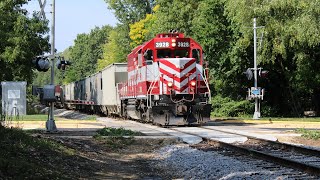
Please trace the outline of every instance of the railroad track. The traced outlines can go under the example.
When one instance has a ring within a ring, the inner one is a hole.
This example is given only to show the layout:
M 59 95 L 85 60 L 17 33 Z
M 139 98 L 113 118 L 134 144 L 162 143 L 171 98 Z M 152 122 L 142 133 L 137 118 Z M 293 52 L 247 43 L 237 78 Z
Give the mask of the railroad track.
M 208 146 L 203 149 L 210 149 L 214 147 L 224 148 L 225 152 L 229 155 L 238 154 L 249 155 L 264 161 L 260 162 L 256 165 L 269 169 L 271 168 L 280 170 L 283 166 L 298 170 L 299 171 L 295 171 L 285 172 L 282 174 L 301 179 L 310 179 L 308 178 L 316 179 L 320 178 L 320 150 L 312 149 L 294 145 L 267 140 L 255 138 L 255 137 L 243 135 L 238 133 L 232 133 L 220 130 L 214 130 L 209 128 L 203 127 L 193 127 L 188 130 L 188 128 L 174 128 L 174 130 L 193 135 L 198 136 L 202 138 L 206 141 Z M 245 137 L 248 139 L 242 143 L 229 142 L 225 142 L 218 140 L 220 138 L 214 138 L 211 134 L 215 132 L 220 133 L 219 137 L 226 137 L 232 135 L 241 137 Z

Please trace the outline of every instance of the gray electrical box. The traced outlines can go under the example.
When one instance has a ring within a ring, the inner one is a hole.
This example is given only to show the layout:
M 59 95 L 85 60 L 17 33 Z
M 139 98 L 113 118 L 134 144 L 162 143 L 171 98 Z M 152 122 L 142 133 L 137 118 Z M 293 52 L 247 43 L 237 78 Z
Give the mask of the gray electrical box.
M 26 82 L 1 82 L 2 88 L 2 114 L 8 116 L 13 116 L 26 115 Z
M 55 86 L 53 85 L 45 85 L 43 88 L 43 100 L 48 102 L 52 102 L 56 101 L 55 90 Z

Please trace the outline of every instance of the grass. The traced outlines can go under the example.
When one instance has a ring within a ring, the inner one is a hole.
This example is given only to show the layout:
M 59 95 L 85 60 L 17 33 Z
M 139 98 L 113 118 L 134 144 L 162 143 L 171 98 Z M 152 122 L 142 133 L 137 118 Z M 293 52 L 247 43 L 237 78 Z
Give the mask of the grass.
M 135 131 L 127 130 L 121 127 L 122 128 L 115 128 L 105 127 L 105 128 L 98 130 L 96 135 L 94 135 L 94 138 L 99 141 L 103 142 L 107 147 L 114 150 L 116 149 L 120 149 L 124 148 L 129 145 L 134 143 L 135 141 L 135 139 L 131 136 L 139 136 L 143 135 L 143 133 Z M 124 137 L 122 136 L 130 136 L 128 137 Z M 107 137 L 102 137 L 104 136 L 109 136 Z
M 48 119 L 48 115 L 42 114 L 40 115 L 27 115 L 23 116 L 20 120 L 27 121 L 39 121 L 46 120 Z
M 320 131 L 318 130 L 307 130 L 303 128 L 298 128 L 300 129 L 296 129 L 295 132 L 303 134 L 302 135 L 302 137 L 304 137 L 308 139 L 311 139 L 316 140 L 320 139 Z
M 117 128 L 105 127 L 105 128 L 98 130 L 97 133 L 98 136 L 139 136 L 143 135 L 143 133 L 135 131 L 129 130 L 127 130 L 121 127 L 122 128 Z
M 320 122 L 320 118 L 262 118 L 262 120 L 266 120 L 279 121 L 293 121 L 308 122 Z
M 320 122 L 320 117 L 310 118 L 289 118 L 273 117 L 263 117 L 258 120 L 254 120 L 254 121 L 285 121 L 302 122 Z M 237 120 L 241 121 L 248 120 L 253 120 L 252 118 L 251 116 L 249 117 L 211 117 L 211 119 L 218 119 L 233 120 Z
M 103 142 L 106 147 L 111 149 L 114 150 L 126 148 L 128 146 L 134 143 L 135 141 L 136 140 L 132 137 L 128 137 L 126 138 L 121 136 L 115 137 L 117 136 L 105 137 L 99 136 L 95 136 L 95 139 L 101 142 Z
M 17 117 L 16 115 L 16 117 L 12 117 L 12 118 L 9 116 L 6 117 L 6 120 L 9 121 L 9 120 L 16 121 L 40 121 L 47 120 L 48 118 L 48 116 L 46 115 L 40 114 L 42 115 L 26 115 Z
M 96 120 L 97 116 L 95 115 L 89 115 L 83 120 Z
M 15 117 L 12 118 L 12 121 L 46 121 L 48 119 L 48 115 L 44 114 L 37 114 L 35 115 L 28 115 L 20 116 L 19 118 Z M 96 116 L 94 115 L 89 115 L 84 119 L 82 120 L 94 121 L 96 120 Z M 62 120 L 65 118 L 55 117 L 55 120 Z M 70 119 L 73 120 L 78 120 L 76 119 Z M 7 120 L 9 120 L 8 118 L 10 117 L 7 117 Z M 69 118 L 68 120 L 70 120 Z
M 20 129 L 10 128 L 6 128 L 0 125 L 0 178 L 5 177 L 11 179 L 10 177 L 15 177 L 12 179 L 50 179 L 60 179 L 64 177 L 64 172 L 63 167 L 56 166 L 52 165 L 60 161 L 61 159 L 65 159 L 74 155 L 74 151 L 59 144 L 55 142 L 48 140 L 44 138 L 39 138 L 33 137 L 29 135 L 25 132 Z

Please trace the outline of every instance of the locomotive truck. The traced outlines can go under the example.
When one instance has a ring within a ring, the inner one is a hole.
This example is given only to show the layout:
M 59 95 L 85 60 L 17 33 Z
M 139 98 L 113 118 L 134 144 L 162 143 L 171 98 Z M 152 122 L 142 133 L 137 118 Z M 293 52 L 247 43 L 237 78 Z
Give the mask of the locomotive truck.
M 156 37 L 133 49 L 131 53 L 127 56 L 127 63 L 115 63 L 92 75 L 82 80 L 61 86 L 60 91 L 60 98 L 66 108 L 81 110 L 96 113 L 102 113 L 106 115 L 116 115 L 145 122 L 149 122 L 165 126 L 176 125 L 181 125 L 202 124 L 208 121 L 210 117 L 211 108 L 210 99 L 210 92 L 208 80 L 208 71 L 207 64 L 204 60 L 204 55 L 202 47 L 195 41 L 191 38 L 184 37 L 182 33 L 171 32 L 156 35 Z

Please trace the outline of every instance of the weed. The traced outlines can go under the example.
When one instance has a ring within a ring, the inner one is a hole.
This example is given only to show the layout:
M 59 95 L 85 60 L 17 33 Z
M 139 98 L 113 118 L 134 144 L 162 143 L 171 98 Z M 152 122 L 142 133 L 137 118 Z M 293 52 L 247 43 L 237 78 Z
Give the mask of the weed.
M 46 177 L 51 177 L 54 179 L 63 177 L 61 173 L 63 167 L 53 167 L 49 164 L 60 160 L 58 157 L 63 158 L 69 157 L 74 154 L 72 150 L 65 147 L 57 143 L 44 138 L 33 137 L 28 134 L 21 129 L 11 128 L 6 128 L 0 125 L 0 142 L 1 140 L 0 149 L 0 177 L 16 177 L 13 179 L 25 179 L 25 177 L 32 179 L 46 179 Z
M 134 141 L 135 141 L 133 137 L 127 137 L 129 138 L 121 137 L 108 137 L 104 139 L 105 145 L 110 148 L 114 150 L 116 149 L 120 149 L 124 148 L 129 145 L 134 143 Z
M 117 149 L 121 149 L 131 144 L 135 141 L 133 137 L 132 136 L 144 135 L 142 134 L 144 133 L 128 130 L 127 130 L 121 127 L 122 128 L 115 128 L 105 127 L 105 128 L 98 130 L 96 135 L 94 135 L 94 138 L 99 141 L 103 141 L 107 147 L 108 147 L 114 150 Z M 128 137 L 122 137 L 124 136 L 130 136 Z M 102 137 L 104 136 L 109 136 L 107 137 Z
M 83 120 L 96 120 L 97 116 L 93 115 L 90 115 L 88 116 Z
M 320 131 L 316 130 L 307 130 L 303 128 L 298 128 L 300 129 L 296 129 L 295 132 L 303 134 L 302 135 L 302 137 L 304 137 L 308 139 L 312 139 L 317 140 L 320 138 Z
M 136 136 L 143 135 L 143 133 L 130 130 L 127 130 L 121 127 L 122 128 L 114 128 L 106 127 L 97 131 L 97 135 L 104 136 Z

